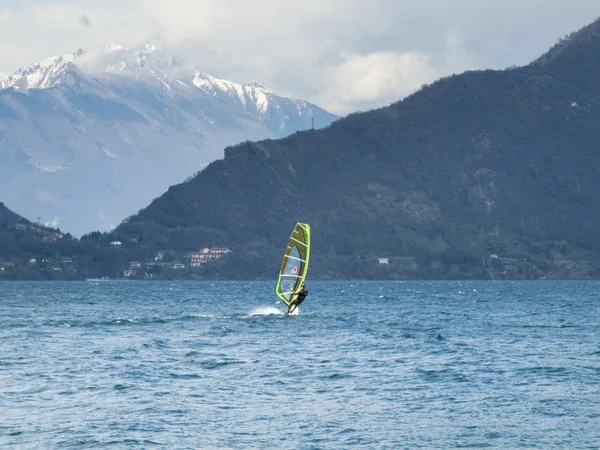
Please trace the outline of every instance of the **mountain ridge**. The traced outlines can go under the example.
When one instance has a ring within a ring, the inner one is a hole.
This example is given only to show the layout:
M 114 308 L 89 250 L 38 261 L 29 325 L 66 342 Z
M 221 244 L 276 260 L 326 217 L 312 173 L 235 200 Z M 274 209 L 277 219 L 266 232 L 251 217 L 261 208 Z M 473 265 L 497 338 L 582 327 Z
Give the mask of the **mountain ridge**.
M 143 239 L 152 247 L 183 248 L 207 243 L 231 246 L 245 257 L 232 258 L 224 271 L 262 277 L 277 271 L 277 242 L 283 242 L 296 220 L 311 223 L 317 254 L 312 260 L 315 271 L 339 277 L 384 273 L 399 277 L 422 276 L 484 276 L 496 261 L 491 255 L 519 262 L 515 266 L 522 276 L 535 277 L 547 270 L 547 265 L 572 264 L 583 274 L 600 251 L 596 222 L 598 179 L 595 169 L 600 163 L 595 143 L 600 142 L 600 132 L 595 125 L 600 119 L 600 97 L 594 75 L 600 68 L 600 41 L 581 41 L 599 26 L 596 22 L 583 33 L 573 35 L 566 53 L 549 64 L 534 63 L 506 70 L 471 71 L 439 80 L 389 107 L 346 116 L 324 130 L 300 132 L 283 139 L 245 143 L 225 149 L 225 159 L 214 162 L 188 182 L 176 185 L 117 228 L 116 233 Z M 374 265 L 376 257 L 414 258 L 417 269 Z M 343 261 L 353 257 L 354 266 Z M 581 45 L 594 45 L 582 52 Z
M 225 148 L 224 158 L 213 162 L 186 182 L 175 184 L 108 234 L 90 233 L 77 242 L 57 242 L 63 254 L 76 254 L 78 273 L 73 275 L 150 278 L 243 279 L 275 279 L 290 231 L 297 220 L 311 223 L 312 246 L 309 279 L 531 279 L 600 278 L 600 207 L 599 190 L 600 94 L 595 77 L 600 69 L 600 43 L 587 37 L 597 29 L 595 25 L 583 33 L 570 35 L 569 45 L 540 65 L 539 59 L 526 66 L 504 70 L 471 71 L 440 79 L 388 107 L 350 115 L 321 130 L 302 130 L 284 138 L 244 142 Z M 179 263 L 205 247 L 228 247 L 232 252 L 213 263 L 182 269 Z M 4 277 L 27 270 L 27 262 Z M 155 262 L 159 255 L 169 258 L 158 267 Z M 72 263 L 62 262 L 65 271 Z M 45 251 L 57 254 L 56 247 Z
M 180 182 L 223 154 L 223 147 L 245 140 L 284 136 L 304 128 L 328 126 L 337 117 L 308 102 L 280 96 L 256 82 L 241 85 L 214 77 L 195 69 L 191 70 L 162 47 L 153 44 L 131 49 L 113 45 L 94 55 L 80 50 L 70 55 L 50 58 L 17 71 L 0 82 L 0 184 L 6 200 L 31 217 L 43 216 L 44 221 L 53 221 L 79 235 L 99 228 L 107 230 L 160 194 L 170 185 Z
M 30 224 L 31 222 L 28 220 L 9 209 L 4 203 L 0 201 L 0 223 L 6 226 L 14 227 L 18 223 Z

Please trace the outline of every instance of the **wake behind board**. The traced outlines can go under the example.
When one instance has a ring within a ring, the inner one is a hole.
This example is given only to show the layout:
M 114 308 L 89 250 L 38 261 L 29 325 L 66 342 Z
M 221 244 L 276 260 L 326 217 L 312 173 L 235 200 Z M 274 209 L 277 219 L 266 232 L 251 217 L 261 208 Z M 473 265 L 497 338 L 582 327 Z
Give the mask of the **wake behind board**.
M 296 297 L 295 292 L 301 287 L 305 280 L 307 274 L 310 252 L 310 224 L 298 222 L 295 226 L 289 239 L 284 255 L 276 288 L 276 292 L 279 298 L 289 307 Z M 299 310 L 297 307 L 291 315 L 296 315 Z

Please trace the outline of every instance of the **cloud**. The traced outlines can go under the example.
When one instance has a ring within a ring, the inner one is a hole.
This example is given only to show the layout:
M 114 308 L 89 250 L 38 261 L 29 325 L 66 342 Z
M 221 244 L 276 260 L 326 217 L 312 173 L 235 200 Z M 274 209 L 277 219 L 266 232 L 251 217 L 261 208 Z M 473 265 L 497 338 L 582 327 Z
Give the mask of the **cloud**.
M 191 64 L 216 76 L 243 83 L 255 78 L 279 93 L 307 99 L 340 114 L 391 103 L 438 77 L 478 68 L 502 68 L 515 64 L 524 64 L 540 55 L 560 37 L 587 24 L 600 15 L 600 4 L 595 0 L 579 0 L 576 4 L 559 0 L 421 0 L 417 2 L 405 0 L 175 0 L 0 0 L 0 72 L 7 73 L 48 56 L 71 53 L 80 47 L 89 50 L 100 49 L 111 43 L 127 46 L 140 43 L 158 35 Z
M 416 90 L 424 83 L 433 81 L 436 76 L 436 71 L 431 63 L 431 57 L 415 52 L 398 53 L 388 52 L 375 52 L 364 55 L 356 54 L 350 55 L 340 64 L 331 68 L 327 74 L 330 81 L 330 88 L 323 98 L 323 102 L 335 102 L 330 105 L 336 110 L 347 110 L 358 105 L 362 109 L 367 109 L 377 106 L 381 99 L 398 99 Z

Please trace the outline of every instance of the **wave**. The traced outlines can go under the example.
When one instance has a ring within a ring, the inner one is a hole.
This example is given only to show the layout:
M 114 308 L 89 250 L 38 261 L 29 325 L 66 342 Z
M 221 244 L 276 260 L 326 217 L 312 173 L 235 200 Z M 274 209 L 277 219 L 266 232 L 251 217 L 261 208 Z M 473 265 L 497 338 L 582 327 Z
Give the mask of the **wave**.
M 246 318 L 254 316 L 275 315 L 281 315 L 283 312 L 273 307 L 269 308 L 260 308 L 249 313 L 244 313 L 231 315 L 221 314 L 199 314 L 189 313 L 173 317 L 137 317 L 133 318 L 119 317 L 111 319 L 86 321 L 80 320 L 51 320 L 43 322 L 41 326 L 55 328 L 72 327 L 79 328 L 136 326 L 143 326 L 159 324 L 166 324 L 175 322 L 196 321 L 200 321 L 210 319 L 233 319 Z M 34 333 L 48 333 L 33 329 L 28 331 Z M 22 328 L 27 324 L 19 324 L 11 328 Z
M 328 375 L 324 375 L 320 377 L 320 378 L 328 380 L 336 380 L 341 379 L 350 378 L 353 376 L 349 373 L 339 373 L 338 372 Z
M 541 366 L 534 366 L 530 367 L 525 367 L 516 369 L 516 373 L 539 373 L 547 375 L 560 375 L 565 376 L 569 374 L 570 370 L 565 367 Z
M 246 364 L 246 361 L 236 360 L 221 360 L 209 359 L 201 362 L 199 366 L 205 369 L 210 370 L 222 368 L 226 366 L 235 365 L 239 365 Z
M 247 315 L 251 317 L 255 316 L 276 315 L 282 315 L 283 313 L 284 312 L 275 307 L 261 307 L 254 310 Z
M 128 439 L 105 441 L 101 441 L 94 439 L 84 439 L 62 440 L 57 443 L 59 447 L 68 446 L 66 447 L 83 448 L 106 448 L 115 446 L 120 448 L 125 447 L 129 448 L 132 446 L 144 448 L 148 446 L 155 446 L 163 448 L 166 444 L 144 439 L 140 440 L 139 439 Z
M 450 380 L 457 382 L 466 382 L 470 381 L 470 378 L 464 374 L 451 368 L 433 369 L 428 369 L 416 368 L 415 371 L 420 377 L 428 381 L 437 382 L 441 382 L 445 381 Z
M 284 311 L 273 306 L 266 306 L 257 308 L 249 312 L 241 312 L 230 314 L 216 313 L 210 314 L 189 312 L 174 316 L 154 316 L 146 317 L 140 316 L 136 317 L 120 316 L 112 318 L 90 318 L 87 320 L 76 318 L 62 317 L 64 318 L 46 320 L 39 324 L 34 324 L 21 322 L 8 325 L 11 328 L 29 328 L 25 332 L 36 333 L 48 333 L 51 331 L 47 329 L 42 331 L 40 328 L 71 328 L 117 327 L 130 326 L 143 326 L 191 321 L 200 321 L 220 319 L 247 319 L 252 317 L 269 316 L 280 316 L 284 315 Z M 292 315 L 297 315 L 299 311 L 298 307 Z
M 42 326 L 53 327 L 78 327 L 82 328 L 101 327 L 118 326 L 141 325 L 167 323 L 169 319 L 157 318 L 130 318 L 119 317 L 112 319 L 91 321 L 71 320 L 52 320 L 43 322 Z
M 170 374 L 169 372 L 169 377 L 176 379 L 188 380 L 201 378 L 201 375 L 200 375 L 196 373 L 186 373 L 180 374 L 171 372 Z

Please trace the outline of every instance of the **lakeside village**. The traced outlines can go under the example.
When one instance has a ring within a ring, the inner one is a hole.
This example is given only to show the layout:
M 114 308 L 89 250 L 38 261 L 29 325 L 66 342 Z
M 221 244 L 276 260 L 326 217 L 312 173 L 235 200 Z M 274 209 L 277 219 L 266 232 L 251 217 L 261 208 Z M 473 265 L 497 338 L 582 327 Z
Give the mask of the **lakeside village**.
M 149 257 L 138 260 L 130 257 L 134 255 L 127 251 L 127 245 L 116 239 L 104 244 L 104 250 L 115 256 L 120 255 L 118 259 L 107 258 L 107 263 L 102 269 L 91 272 L 84 269 L 86 265 L 82 259 L 83 255 L 61 256 L 58 252 L 52 257 L 33 257 L 27 260 L 9 261 L 0 259 L 0 278 L 15 279 L 13 275 L 19 273 L 26 275 L 23 279 L 80 279 L 101 280 L 117 279 L 128 280 L 177 279 L 195 279 L 202 276 L 202 267 L 206 265 L 210 266 L 233 251 L 227 247 L 207 247 L 197 251 L 180 252 L 168 250 L 158 251 Z M 490 254 L 483 262 L 492 279 L 512 278 L 519 275 L 519 270 L 525 263 L 515 258 L 503 258 L 496 254 Z M 419 266 L 414 257 L 378 257 L 372 262 L 381 268 L 402 269 L 406 274 L 417 273 Z M 44 244 L 55 243 L 63 240 L 64 236 L 57 232 L 44 232 L 38 237 Z M 129 244 L 136 245 L 138 240 L 132 238 Z M 432 269 L 442 269 L 441 265 L 432 265 Z
M 87 277 L 100 275 L 101 279 L 151 279 L 165 277 L 170 278 L 187 277 L 188 273 L 205 265 L 210 265 L 231 252 L 231 248 L 223 247 L 204 248 L 197 251 L 174 251 L 170 250 L 158 251 L 152 256 L 136 261 L 134 255 L 140 255 L 137 239 L 132 239 L 126 243 L 115 240 L 98 245 L 93 243 L 87 250 L 73 243 L 73 238 L 56 230 L 46 229 L 37 224 L 27 223 L 17 223 L 14 229 L 22 239 L 28 241 L 31 250 L 28 257 L 0 253 L 0 279 L 83 279 Z
M 156 268 L 175 270 L 182 270 L 188 268 L 196 268 L 200 267 L 204 264 L 214 262 L 232 251 L 228 248 L 224 247 L 218 247 L 216 248 L 205 248 L 197 252 L 190 252 L 186 255 L 183 255 L 182 259 L 174 259 L 171 257 L 167 257 L 164 251 L 157 252 L 154 259 L 142 262 L 138 261 L 129 261 L 129 268 L 124 270 L 122 274 L 123 278 L 129 279 L 134 278 L 140 278 L 142 274 L 144 278 L 149 279 L 154 278 L 156 272 Z M 110 246 L 117 247 L 122 245 L 120 241 L 112 241 Z
M 201 279 L 214 273 L 214 263 L 233 251 L 227 247 L 208 247 L 195 251 L 182 251 L 167 250 L 151 252 L 145 251 L 136 238 L 124 240 L 103 240 L 100 233 L 90 239 L 78 242 L 69 235 L 53 229 L 43 228 L 38 224 L 17 222 L 14 230 L 18 239 L 27 242 L 28 255 L 13 253 L 0 254 L 0 279 L 84 279 L 99 277 L 103 279 L 141 280 L 148 279 Z M 539 267 L 526 259 L 502 256 L 492 253 L 482 258 L 481 264 L 486 276 L 492 279 L 515 278 L 540 278 L 550 271 L 556 272 L 554 277 L 585 276 L 590 269 L 589 263 L 567 260 L 560 254 L 553 255 L 552 261 L 541 261 L 547 266 Z M 369 259 L 381 269 L 374 275 L 394 278 L 405 278 L 418 277 L 424 265 L 411 256 L 390 256 L 374 258 L 359 257 L 358 262 Z M 464 276 L 459 265 L 445 266 L 442 261 L 431 261 L 426 268 L 434 275 L 438 274 L 456 278 Z

